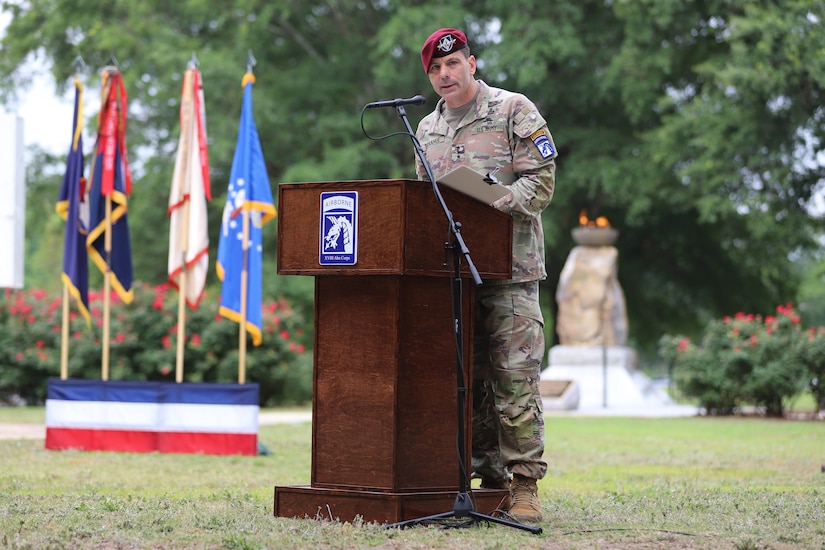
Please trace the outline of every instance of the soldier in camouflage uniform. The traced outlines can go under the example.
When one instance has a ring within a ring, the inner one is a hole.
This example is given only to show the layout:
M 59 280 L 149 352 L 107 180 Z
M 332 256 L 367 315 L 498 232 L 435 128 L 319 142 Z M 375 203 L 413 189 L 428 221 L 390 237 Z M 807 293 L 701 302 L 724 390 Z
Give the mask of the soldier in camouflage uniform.
M 492 87 L 474 77 L 477 62 L 470 53 L 465 34 L 457 29 L 445 28 L 432 33 L 422 48 L 422 63 L 434 89 L 441 97 L 434 111 L 420 122 L 416 134 L 435 177 L 439 178 L 462 164 L 483 175 L 492 174 L 512 192 L 491 205 L 513 216 L 513 276 L 507 281 L 487 281 L 476 291 L 473 360 L 473 475 L 481 478 L 483 488 L 510 488 L 509 513 L 519 521 L 534 522 L 543 520 L 535 482 L 546 474 L 547 464 L 543 459 L 544 441 L 543 412 L 539 390 L 540 365 L 544 354 L 543 320 L 538 297 L 539 281 L 546 277 L 541 213 L 548 206 L 554 192 L 556 148 L 545 121 L 533 103 L 523 95 Z M 415 158 L 418 177 L 425 180 L 427 175 L 421 159 Z

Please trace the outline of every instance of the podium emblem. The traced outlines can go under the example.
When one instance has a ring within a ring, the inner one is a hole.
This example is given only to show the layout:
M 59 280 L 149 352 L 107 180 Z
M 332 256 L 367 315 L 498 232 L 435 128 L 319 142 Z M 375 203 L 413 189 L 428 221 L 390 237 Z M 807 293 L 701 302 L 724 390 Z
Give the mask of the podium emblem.
M 319 261 L 320 265 L 354 265 L 357 260 L 357 231 L 358 193 L 354 191 L 342 192 L 321 192 L 320 233 L 320 240 Z

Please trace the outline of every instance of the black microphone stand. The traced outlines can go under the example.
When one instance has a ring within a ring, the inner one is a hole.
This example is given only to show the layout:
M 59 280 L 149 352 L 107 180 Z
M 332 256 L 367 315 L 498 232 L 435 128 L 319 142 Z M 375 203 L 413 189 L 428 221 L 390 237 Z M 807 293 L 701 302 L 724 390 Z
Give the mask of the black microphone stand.
M 404 123 L 418 156 L 422 162 L 432 186 L 433 191 L 448 221 L 451 239 L 444 247 L 452 251 L 452 283 L 451 288 L 454 332 L 457 356 L 457 401 L 458 423 L 457 445 L 459 468 L 459 489 L 451 511 L 395 523 L 387 525 L 388 528 L 402 528 L 422 524 L 436 523 L 440 520 L 452 518 L 468 520 L 462 526 L 480 522 L 496 523 L 528 531 L 534 534 L 541 534 L 543 529 L 476 512 L 474 501 L 471 499 L 465 461 L 466 449 L 465 407 L 468 390 L 464 375 L 463 352 L 463 328 L 462 285 L 460 269 L 462 255 L 466 260 L 471 274 L 476 285 L 481 285 L 482 281 L 473 263 L 468 249 L 460 233 L 461 224 L 455 221 L 440 192 L 430 165 L 416 136 L 411 127 L 403 106 L 399 104 L 396 108 L 398 115 Z

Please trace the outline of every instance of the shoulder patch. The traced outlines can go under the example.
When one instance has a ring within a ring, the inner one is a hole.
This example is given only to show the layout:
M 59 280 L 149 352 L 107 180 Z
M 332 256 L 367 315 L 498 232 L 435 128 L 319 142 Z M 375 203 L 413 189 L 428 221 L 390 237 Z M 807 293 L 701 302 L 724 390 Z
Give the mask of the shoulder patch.
M 546 129 L 543 128 L 531 134 L 530 137 L 543 159 L 547 159 L 553 157 L 556 153 L 554 146 Z

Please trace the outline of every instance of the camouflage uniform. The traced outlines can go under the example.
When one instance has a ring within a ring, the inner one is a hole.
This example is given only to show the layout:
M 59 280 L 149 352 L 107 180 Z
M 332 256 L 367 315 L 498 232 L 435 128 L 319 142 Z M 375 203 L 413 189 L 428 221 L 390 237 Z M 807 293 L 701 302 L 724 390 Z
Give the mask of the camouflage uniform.
M 544 351 L 543 321 L 538 298 L 538 281 L 546 277 L 541 213 L 551 201 L 554 189 L 556 150 L 544 119 L 533 104 L 523 95 L 492 87 L 478 79 L 479 89 L 475 103 L 454 130 L 443 118 L 444 99 L 440 100 L 434 111 L 420 122 L 416 134 L 436 179 L 462 164 L 482 174 L 491 173 L 512 191 L 512 197 L 495 203 L 497 208 L 514 216 L 512 279 L 504 281 L 488 281 L 476 291 L 473 372 L 473 471 L 484 480 L 494 483 L 514 473 L 537 479 L 545 475 L 547 466 L 542 457 L 544 446 L 544 428 L 539 387 L 540 366 Z M 427 178 L 421 159 L 415 158 L 418 178 Z

